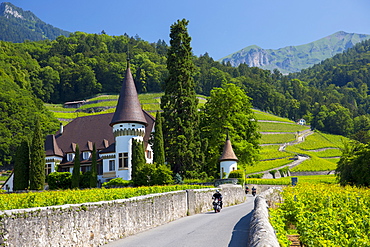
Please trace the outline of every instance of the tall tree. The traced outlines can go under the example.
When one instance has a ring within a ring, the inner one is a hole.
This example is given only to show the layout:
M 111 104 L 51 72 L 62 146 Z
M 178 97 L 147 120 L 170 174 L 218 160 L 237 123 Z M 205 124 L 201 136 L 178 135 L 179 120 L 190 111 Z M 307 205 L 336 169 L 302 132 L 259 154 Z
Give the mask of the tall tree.
M 16 190 L 23 190 L 28 189 L 29 185 L 29 180 L 30 158 L 30 154 L 29 145 L 28 141 L 24 140 L 25 141 L 22 141 L 16 152 L 15 160 L 14 165 L 14 176 L 13 189 Z
M 154 140 L 153 147 L 153 151 L 154 155 L 153 159 L 154 163 L 161 164 L 165 164 L 165 160 L 164 145 L 163 138 L 162 123 L 163 119 L 160 113 L 157 111 L 156 117 L 155 128 Z
M 131 179 L 135 185 L 143 185 L 140 181 L 143 179 L 140 174 L 140 170 L 145 166 L 146 162 L 144 150 L 143 142 L 139 141 L 135 139 L 132 139 L 132 147 L 131 145 L 132 151 L 132 157 L 131 164 L 132 168 Z
M 208 141 L 206 161 L 208 165 L 203 169 L 210 175 L 215 175 L 219 170 L 216 166 L 218 163 L 218 159 L 222 153 L 223 147 L 225 143 L 225 135 L 228 130 L 233 147 L 235 153 L 239 160 L 239 165 L 253 165 L 258 158 L 259 142 L 260 135 L 250 101 L 250 99 L 241 88 L 233 84 L 229 83 L 220 88 L 215 88 L 211 91 L 211 95 L 205 104 L 202 113 L 201 122 L 202 138 Z
M 43 190 L 45 182 L 45 158 L 44 143 L 44 139 L 42 138 L 40 122 L 37 118 L 36 122 L 32 140 L 30 156 L 31 156 L 30 171 L 29 177 L 30 179 L 30 189 L 33 190 Z
M 74 161 L 74 165 L 72 175 L 72 186 L 71 184 L 72 189 L 77 188 L 79 187 L 80 179 L 80 153 L 78 144 L 76 144 L 75 154 Z
M 90 184 L 90 188 L 96 188 L 97 186 L 97 156 L 95 143 L 93 144 L 92 159 L 91 169 Z
M 170 42 L 170 47 L 168 51 L 167 66 L 169 73 L 164 85 L 164 94 L 161 99 L 161 107 L 163 111 L 164 122 L 163 123 L 163 128 L 166 158 L 167 162 L 172 165 L 172 170 L 176 173 L 183 173 L 187 170 L 196 170 L 199 159 L 200 151 L 199 128 L 199 116 L 197 110 L 198 102 L 195 91 L 195 85 L 193 77 L 195 72 L 195 66 L 192 59 L 192 49 L 190 45 L 191 38 L 187 31 L 188 20 L 182 19 L 171 25 Z

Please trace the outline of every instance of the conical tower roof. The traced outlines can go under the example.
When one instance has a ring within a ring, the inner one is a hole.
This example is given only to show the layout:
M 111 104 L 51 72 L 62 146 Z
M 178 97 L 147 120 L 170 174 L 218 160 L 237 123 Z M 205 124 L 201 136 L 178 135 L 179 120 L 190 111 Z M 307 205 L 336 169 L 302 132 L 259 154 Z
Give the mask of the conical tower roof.
M 133 78 L 131 73 L 129 61 L 127 63 L 127 68 L 125 77 L 120 93 L 115 113 L 110 124 L 112 126 L 117 123 L 139 123 L 143 124 L 147 127 L 147 122 L 143 113 L 137 93 Z
M 222 161 L 238 161 L 238 159 L 235 154 L 232 147 L 231 142 L 228 135 L 227 136 L 226 141 L 223 150 L 223 152 L 220 158 L 219 159 L 220 163 Z

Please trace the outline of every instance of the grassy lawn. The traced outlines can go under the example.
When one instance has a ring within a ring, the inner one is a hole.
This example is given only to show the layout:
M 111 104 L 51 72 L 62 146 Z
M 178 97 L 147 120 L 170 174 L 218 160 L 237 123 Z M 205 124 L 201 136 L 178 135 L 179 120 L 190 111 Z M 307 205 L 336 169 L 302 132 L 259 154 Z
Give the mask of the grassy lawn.
M 294 132 L 301 131 L 309 129 L 309 127 L 296 124 L 290 124 L 278 123 L 262 122 L 258 122 L 258 126 L 260 127 L 259 131 L 264 132 Z
M 290 142 L 295 140 L 295 134 L 263 134 L 260 140 L 260 143 L 263 144 L 273 144 L 280 143 L 278 144 Z

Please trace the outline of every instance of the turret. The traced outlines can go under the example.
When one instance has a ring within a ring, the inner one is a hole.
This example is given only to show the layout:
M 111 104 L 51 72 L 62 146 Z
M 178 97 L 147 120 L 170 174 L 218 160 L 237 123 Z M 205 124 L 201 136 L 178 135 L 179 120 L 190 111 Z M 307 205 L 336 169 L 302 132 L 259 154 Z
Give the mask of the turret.
M 235 154 L 232 147 L 231 142 L 227 133 L 226 141 L 224 145 L 223 152 L 220 158 L 219 157 L 220 167 L 220 176 L 221 180 L 223 177 L 223 175 L 225 172 L 227 177 L 231 171 L 236 170 L 237 170 L 237 163 L 238 159 Z
M 131 147 L 133 138 L 142 141 L 145 134 L 145 128 L 148 124 L 145 117 L 139 101 L 138 96 L 132 75 L 131 73 L 129 61 L 128 60 L 126 74 L 122 86 L 116 109 L 110 124 L 113 128 L 113 132 L 115 139 L 115 151 L 116 155 L 115 160 L 117 165 L 114 169 L 117 171 L 116 175 L 126 180 L 131 180 L 131 173 L 132 169 L 131 162 L 131 154 L 132 152 Z

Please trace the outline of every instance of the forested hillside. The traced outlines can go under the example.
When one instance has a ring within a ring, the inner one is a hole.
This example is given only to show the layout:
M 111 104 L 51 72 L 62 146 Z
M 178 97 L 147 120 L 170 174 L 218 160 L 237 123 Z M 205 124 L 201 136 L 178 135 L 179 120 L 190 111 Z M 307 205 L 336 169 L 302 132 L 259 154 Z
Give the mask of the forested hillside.
M 12 104 L 16 97 L 25 94 L 37 103 L 36 97 L 44 102 L 59 103 L 75 100 L 82 100 L 98 93 L 118 93 L 126 66 L 128 50 L 131 66 L 131 70 L 139 93 L 154 92 L 161 92 L 164 81 L 168 74 L 166 66 L 168 45 L 161 40 L 155 43 L 150 43 L 138 37 L 120 36 L 109 36 L 105 34 L 89 34 L 77 32 L 68 37 L 61 36 L 53 41 L 46 40 L 35 42 L 13 43 L 0 41 L 0 83 L 8 82 L 8 87 L 2 86 L 2 94 L 9 95 L 1 100 L 0 111 L 4 116 L 0 121 L 4 127 L 0 129 L 1 145 L 8 145 L 4 138 L 17 145 L 16 139 L 23 135 L 16 129 L 32 128 L 32 120 L 20 121 L 24 126 L 19 127 L 12 116 L 18 112 L 17 107 L 29 107 L 23 103 Z M 294 120 L 304 117 L 314 128 L 336 134 L 351 136 L 364 142 L 369 138 L 370 120 L 370 99 L 368 95 L 369 78 L 368 74 L 369 42 L 363 42 L 345 53 L 292 77 L 283 76 L 278 70 L 272 72 L 243 64 L 233 68 L 230 64 L 221 64 L 205 54 L 199 57 L 192 56 L 197 71 L 194 77 L 196 93 L 209 96 L 212 88 L 222 86 L 229 82 L 233 83 L 243 88 L 252 100 L 253 107 Z M 2 155 L 11 155 L 9 149 L 2 147 Z M 325 72 L 331 68 L 336 72 Z M 10 93 L 19 91 L 23 93 Z
M 4 2 L 0 4 L 0 40 L 6 41 L 17 42 L 22 42 L 26 40 L 37 41 L 47 39 L 53 40 L 62 35 L 68 36 L 70 32 L 62 30 L 44 22 L 37 17 L 30 11 L 23 11 L 23 9 L 19 8 L 8 2 Z

